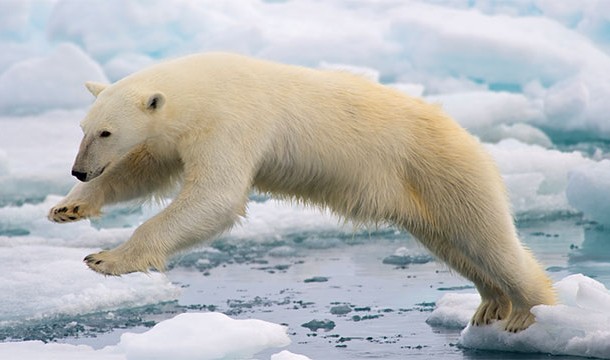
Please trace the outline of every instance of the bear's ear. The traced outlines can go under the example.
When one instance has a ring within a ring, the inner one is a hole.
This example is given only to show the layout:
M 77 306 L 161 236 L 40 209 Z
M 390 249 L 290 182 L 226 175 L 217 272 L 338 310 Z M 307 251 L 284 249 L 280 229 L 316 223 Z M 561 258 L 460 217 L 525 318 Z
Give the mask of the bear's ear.
M 107 87 L 108 87 L 108 84 L 98 83 L 100 82 L 98 82 L 89 81 L 85 83 L 86 88 L 96 97 Z
M 145 109 L 149 111 L 155 111 L 159 109 L 163 106 L 165 102 L 165 97 L 163 93 L 158 92 L 153 94 L 148 97 L 145 103 Z

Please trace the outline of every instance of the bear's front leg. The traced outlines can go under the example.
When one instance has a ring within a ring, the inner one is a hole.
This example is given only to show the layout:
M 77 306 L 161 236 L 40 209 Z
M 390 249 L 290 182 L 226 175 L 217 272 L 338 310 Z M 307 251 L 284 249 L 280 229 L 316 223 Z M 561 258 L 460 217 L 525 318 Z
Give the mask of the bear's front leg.
M 168 254 L 161 248 L 155 246 L 155 242 L 160 242 L 144 232 L 140 227 L 133 235 L 130 240 L 115 249 L 104 251 L 86 256 L 83 260 L 89 268 L 101 274 L 117 276 L 124 274 L 135 272 L 147 272 L 152 268 L 161 271 L 165 269 L 166 258 Z
M 64 199 L 50 209 L 48 216 L 49 220 L 60 223 L 72 222 L 100 215 L 103 198 L 95 183 L 77 183 Z
M 84 261 L 94 271 L 108 275 L 119 275 L 134 272 L 146 272 L 150 269 L 164 270 L 166 261 L 169 256 L 194 244 L 209 239 L 232 226 L 239 216 L 243 216 L 251 185 L 252 171 L 243 161 L 237 166 L 230 166 L 212 161 L 202 165 L 203 160 L 216 160 L 222 156 L 199 159 L 199 164 L 188 163 L 185 173 L 185 182 L 179 194 L 167 208 L 141 225 L 127 242 L 114 249 L 87 256 Z M 229 165 L 233 163 L 227 160 L 229 152 L 225 150 L 224 159 Z
M 84 260 L 87 266 L 96 272 L 106 275 L 120 275 L 135 272 L 148 272 L 151 268 L 161 271 L 165 270 L 166 261 L 169 256 L 200 241 L 208 240 L 215 235 L 230 227 L 241 213 L 240 209 L 244 208 L 247 197 L 243 195 L 240 199 L 241 204 L 234 206 L 234 202 L 224 202 L 228 206 L 222 206 L 223 199 L 217 197 L 205 198 L 204 204 L 194 204 L 197 197 L 192 197 L 185 199 L 177 199 L 166 209 L 140 226 L 128 241 L 117 248 L 89 255 Z M 200 211 L 206 207 L 208 211 Z

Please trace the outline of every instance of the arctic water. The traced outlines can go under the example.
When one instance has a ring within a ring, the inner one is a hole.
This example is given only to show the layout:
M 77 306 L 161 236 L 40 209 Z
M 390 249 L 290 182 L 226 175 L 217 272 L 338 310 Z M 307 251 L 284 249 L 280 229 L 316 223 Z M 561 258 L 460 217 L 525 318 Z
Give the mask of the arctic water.
M 143 359 L 171 357 L 178 359 L 363 359 L 367 358 L 472 359 L 536 359 L 580 356 L 610 359 L 610 120 L 610 17 L 610 2 L 604 1 L 361 1 L 128 1 L 11 0 L 0 1 L 0 359 Z M 125 204 L 107 208 L 102 218 L 65 225 L 49 223 L 45 213 L 76 183 L 69 171 L 82 135 L 78 125 L 93 100 L 82 84 L 88 80 L 111 82 L 145 66 L 183 54 L 214 50 L 231 51 L 292 64 L 354 72 L 439 105 L 483 142 L 496 161 L 506 182 L 521 240 L 535 253 L 553 280 L 562 304 L 533 309 L 538 323 L 520 334 L 504 334 L 498 324 L 482 327 L 467 326 L 479 300 L 473 285 L 439 262 L 408 234 L 391 227 L 361 228 L 321 210 L 252 194 L 247 218 L 227 234 L 173 258 L 167 272 L 106 277 L 90 272 L 82 262 L 84 255 L 124 243 L 137 226 L 163 208 L 164 204 Z M 260 322 L 238 322 L 242 319 L 265 320 Z

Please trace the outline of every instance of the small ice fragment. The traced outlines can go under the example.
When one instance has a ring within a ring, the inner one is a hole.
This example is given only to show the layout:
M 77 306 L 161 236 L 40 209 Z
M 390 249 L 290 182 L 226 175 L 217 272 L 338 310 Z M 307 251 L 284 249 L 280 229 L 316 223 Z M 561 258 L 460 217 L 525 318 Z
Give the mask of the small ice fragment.
M 337 306 L 332 306 L 330 310 L 331 314 L 336 315 L 344 315 L 352 311 L 351 307 L 348 305 L 339 305 Z
M 309 329 L 312 331 L 316 331 L 319 329 L 323 329 L 327 331 L 334 329 L 335 325 L 334 321 L 325 319 L 326 320 L 315 320 L 315 319 L 308 322 L 301 325 L 301 326 Z
M 387 264 L 401 266 L 405 266 L 411 264 L 424 264 L 429 262 L 433 260 L 432 256 L 425 254 L 413 254 L 408 248 L 402 247 L 396 250 L 393 255 L 391 255 L 383 259 L 382 263 Z

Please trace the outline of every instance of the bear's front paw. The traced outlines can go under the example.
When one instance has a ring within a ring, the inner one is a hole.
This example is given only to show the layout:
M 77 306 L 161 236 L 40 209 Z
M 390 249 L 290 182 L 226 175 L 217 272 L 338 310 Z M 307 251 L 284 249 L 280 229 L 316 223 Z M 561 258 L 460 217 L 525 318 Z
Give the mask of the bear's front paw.
M 118 276 L 125 274 L 136 272 L 148 272 L 151 267 L 161 271 L 164 270 L 165 265 L 164 260 L 155 260 L 145 257 L 140 254 L 136 255 L 135 257 L 126 255 L 120 251 L 114 250 L 109 250 L 89 255 L 84 258 L 84 261 L 89 268 L 99 273 L 106 275 Z
M 92 211 L 88 205 L 84 203 L 61 203 L 51 208 L 48 215 L 48 219 L 54 222 L 62 223 L 78 221 L 87 218 L 94 216 L 99 215 L 99 211 Z

